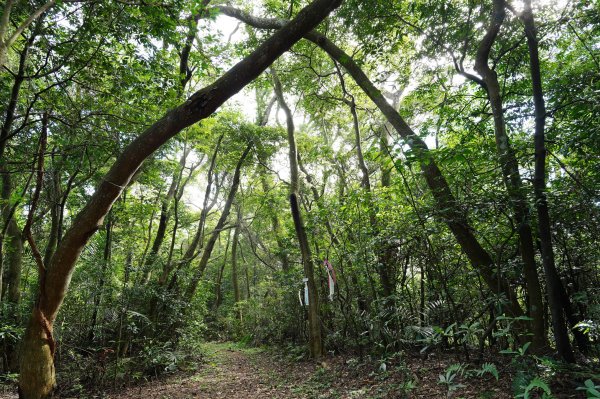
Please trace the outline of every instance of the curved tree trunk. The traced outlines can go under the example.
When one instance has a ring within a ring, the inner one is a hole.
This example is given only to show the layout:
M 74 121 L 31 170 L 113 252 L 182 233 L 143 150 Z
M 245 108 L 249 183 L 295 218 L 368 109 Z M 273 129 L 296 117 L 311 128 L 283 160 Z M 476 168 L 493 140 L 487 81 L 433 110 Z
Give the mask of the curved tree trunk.
M 318 24 L 335 8 L 340 4 L 342 0 L 316 0 L 299 12 L 295 19 L 275 33 L 249 55 L 233 67 L 215 82 L 192 95 L 185 103 L 170 111 L 127 146 L 100 183 L 87 205 L 81 210 L 66 233 L 51 260 L 44 284 L 45 295 L 41 297 L 30 319 L 24 340 L 19 385 L 23 398 L 28 399 L 46 398 L 50 396 L 55 382 L 53 358 L 49 345 L 50 337 L 46 337 L 41 324 L 46 322 L 49 332 L 67 293 L 75 264 L 87 242 L 102 224 L 104 218 L 121 192 L 147 157 L 183 129 L 209 116 L 228 99 L 257 77 L 282 54 Z

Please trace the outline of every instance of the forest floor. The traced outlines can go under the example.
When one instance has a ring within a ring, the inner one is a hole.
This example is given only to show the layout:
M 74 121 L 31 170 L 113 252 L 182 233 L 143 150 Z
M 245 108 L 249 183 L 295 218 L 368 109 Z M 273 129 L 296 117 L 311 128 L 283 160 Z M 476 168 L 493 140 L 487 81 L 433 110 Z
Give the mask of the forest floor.
M 511 398 L 511 383 L 507 375 L 498 382 L 490 375 L 482 378 L 457 380 L 450 384 L 439 384 L 438 379 L 454 361 L 447 357 L 408 360 L 404 359 L 403 366 L 387 366 L 384 372 L 372 362 L 361 363 L 358 359 L 339 356 L 329 357 L 322 362 L 299 361 L 293 360 L 290 355 L 270 350 L 241 348 L 235 344 L 210 343 L 205 345 L 204 360 L 195 372 L 173 375 L 110 395 L 109 399 L 218 398 L 252 399 L 281 398 L 317 398 L 321 399 L 364 398 Z M 453 384 L 454 391 L 448 396 L 449 387 Z
M 444 353 L 433 353 L 426 357 L 403 355 L 397 359 L 386 360 L 385 367 L 375 359 L 339 355 L 329 356 L 318 362 L 299 359 L 296 350 L 249 348 L 232 343 L 203 343 L 201 358 L 188 364 L 185 371 L 180 371 L 137 384 L 110 391 L 85 392 L 85 388 L 78 394 L 58 394 L 62 398 L 142 399 L 182 399 L 186 398 L 217 399 L 223 398 L 232 399 L 382 399 L 437 398 L 470 399 L 513 398 L 511 361 L 504 357 L 486 360 L 495 363 L 499 379 L 488 373 L 477 376 L 477 369 L 481 370 L 481 365 L 466 364 L 456 354 Z M 554 398 L 585 398 L 583 391 L 576 391 L 571 379 L 557 379 L 552 382 Z M 16 393 L 9 394 L 0 384 L 0 399 L 16 399 Z M 458 364 L 462 364 L 462 373 L 448 373 Z M 540 398 L 538 394 L 532 392 L 529 398 Z

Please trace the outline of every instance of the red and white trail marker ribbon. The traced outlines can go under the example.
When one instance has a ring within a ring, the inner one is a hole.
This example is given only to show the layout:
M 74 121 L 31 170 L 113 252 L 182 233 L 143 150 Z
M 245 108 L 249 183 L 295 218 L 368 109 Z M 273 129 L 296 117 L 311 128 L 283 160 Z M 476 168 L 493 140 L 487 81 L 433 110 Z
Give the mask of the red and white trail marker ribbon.
M 329 296 L 329 300 L 332 301 L 334 296 L 335 291 L 336 277 L 334 268 L 328 260 L 324 260 L 324 265 L 328 275 Z

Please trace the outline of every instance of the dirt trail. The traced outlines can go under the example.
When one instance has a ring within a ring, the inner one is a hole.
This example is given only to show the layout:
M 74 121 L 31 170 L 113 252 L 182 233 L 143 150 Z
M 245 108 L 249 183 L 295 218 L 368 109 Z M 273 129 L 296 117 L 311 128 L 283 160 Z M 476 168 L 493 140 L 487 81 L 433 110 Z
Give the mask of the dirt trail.
M 240 349 L 228 344 L 207 344 L 206 349 L 206 363 L 200 365 L 199 371 L 189 377 L 174 376 L 164 380 L 151 382 L 139 387 L 131 388 L 117 395 L 110 395 L 109 399 L 124 399 L 203 398 L 207 399 L 220 398 L 237 398 L 241 399 L 260 398 L 307 398 L 309 394 L 310 387 L 304 387 L 303 377 L 311 375 L 315 368 L 313 363 L 291 364 L 259 349 Z
M 323 362 L 294 362 L 274 353 L 258 349 L 241 349 L 232 344 L 210 344 L 205 345 L 205 360 L 194 374 L 185 376 L 177 375 L 124 390 L 118 394 L 108 395 L 109 399 L 177 399 L 190 398 L 213 399 L 223 398 L 238 399 L 302 398 L 311 399 L 374 399 L 430 398 L 510 398 L 510 381 L 497 381 L 488 379 L 465 383 L 461 389 L 448 395 L 448 388 L 438 384 L 438 375 L 444 372 L 449 362 L 445 360 L 414 361 L 397 370 L 384 372 L 367 365 L 352 365 L 352 361 L 341 357 L 329 358 Z
M 474 379 L 457 379 L 452 387 L 439 384 L 438 376 L 445 373 L 449 365 L 458 361 L 447 356 L 432 356 L 428 358 L 406 358 L 384 365 L 372 360 L 363 362 L 356 358 L 339 356 L 329 357 L 320 362 L 290 360 L 286 354 L 266 350 L 241 348 L 231 343 L 208 343 L 203 345 L 203 361 L 195 364 L 195 371 L 181 372 L 142 384 L 103 394 L 97 393 L 79 397 L 113 399 L 186 399 L 190 398 L 211 399 L 381 399 L 437 398 L 506 399 L 512 398 L 508 373 L 500 369 L 500 382 L 491 377 Z M 17 398 L 15 394 L 3 396 L 0 389 L 0 399 Z

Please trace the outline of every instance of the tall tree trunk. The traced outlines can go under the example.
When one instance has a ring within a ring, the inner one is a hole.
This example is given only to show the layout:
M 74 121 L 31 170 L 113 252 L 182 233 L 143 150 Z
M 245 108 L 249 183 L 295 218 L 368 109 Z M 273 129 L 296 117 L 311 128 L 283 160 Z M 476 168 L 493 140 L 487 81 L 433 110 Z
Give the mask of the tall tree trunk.
M 515 223 L 518 227 L 521 258 L 523 262 L 525 279 L 528 297 L 529 315 L 532 319 L 532 350 L 540 352 L 547 346 L 546 332 L 544 325 L 544 315 L 542 295 L 535 259 L 535 252 L 527 201 L 523 188 L 517 159 L 506 131 L 502 97 L 500 86 L 496 72 L 489 67 L 488 62 L 491 49 L 498 35 L 505 18 L 505 0 L 494 0 L 490 24 L 479 46 L 475 62 L 475 70 L 481 75 L 483 82 L 479 82 L 486 91 L 491 106 L 494 122 L 494 128 L 498 157 L 503 176 L 503 180 L 510 199 L 514 215 Z
M 172 203 L 178 185 L 181 179 L 182 174 L 189 151 L 186 148 L 179 162 L 179 167 L 173 172 L 172 180 L 166 195 L 161 204 L 161 211 L 159 221 L 159 225 L 151 248 L 145 263 L 144 266 L 144 283 L 149 283 L 151 272 L 152 267 L 156 261 L 161 247 L 166 235 L 167 226 L 172 213 Z
M 321 330 L 319 298 L 314 275 L 314 268 L 312 256 L 301 213 L 299 203 L 299 175 L 298 156 L 295 137 L 295 131 L 292 114 L 284 99 L 280 82 L 274 70 L 272 70 L 272 74 L 275 93 L 280 106 L 283 110 L 286 116 L 286 120 L 288 137 L 290 169 L 290 206 L 296 233 L 299 243 L 303 266 L 308 288 L 308 316 L 310 353 L 313 358 L 320 358 L 324 353 Z
M 4 250 L 5 254 L 5 260 L 7 264 L 6 277 L 3 282 L 5 291 L 3 295 L 5 300 L 15 306 L 20 302 L 20 287 L 23 252 L 24 245 L 21 231 L 12 217 L 8 222 L 5 241 L 6 241 Z M 16 309 L 12 309 L 13 316 L 16 315 Z
M 275 236 L 278 247 L 278 256 L 281 262 L 283 272 L 286 273 L 290 270 L 289 260 L 285 248 L 284 241 L 282 236 L 280 222 L 277 213 L 275 201 L 269 196 L 267 200 L 269 205 L 268 209 L 271 215 L 271 223 L 272 231 Z M 267 164 L 268 161 L 265 153 L 259 148 L 258 156 L 261 166 L 259 169 L 259 175 L 263 191 L 266 196 L 270 188 L 269 186 Z M 257 119 L 257 126 L 265 126 L 268 122 L 269 116 L 277 97 L 273 97 L 266 106 L 264 112 L 259 112 L 259 116 Z
M 382 296 L 388 300 L 395 294 L 396 288 L 396 283 L 392 265 L 392 249 L 388 243 L 383 243 L 383 237 L 379 237 L 380 233 L 376 215 L 377 211 L 375 202 L 373 200 L 372 191 L 372 187 L 368 168 L 364 159 L 362 149 L 360 128 L 356 106 L 354 97 L 346 92 L 351 98 L 349 105 L 353 121 L 353 126 L 357 159 L 362 176 L 361 185 L 367 197 L 369 219 L 373 236 L 378 237 L 375 251 L 377 256 L 377 265 L 376 269 L 379 276 L 382 289 Z M 392 299 L 392 308 L 395 308 L 393 298 Z M 384 313 L 393 315 L 394 311 Z
M 186 300 L 191 301 L 205 270 L 217 240 L 227 220 L 232 205 L 240 183 L 241 171 L 242 166 L 252 147 L 253 147 L 253 143 L 249 143 L 237 163 L 232 181 L 232 185 L 229 192 L 221 215 L 203 250 L 202 256 L 197 267 L 196 273 L 194 275 L 186 292 Z
M 269 205 L 269 211 L 271 214 L 271 227 L 277 243 L 278 249 L 277 254 L 281 262 L 282 271 L 287 273 L 290 269 L 289 260 L 286 252 L 285 245 L 282 235 L 281 227 L 279 219 L 277 215 L 277 209 L 275 206 L 275 202 L 269 197 L 268 201 Z M 264 193 L 267 194 L 269 190 L 269 184 L 267 177 L 266 169 L 262 166 L 259 171 L 262 188 Z
M 11 302 L 16 303 L 14 299 L 19 297 L 21 268 L 22 264 L 23 238 L 14 218 L 12 206 L 10 202 L 13 187 L 11 173 L 6 162 L 5 155 L 16 113 L 21 88 L 25 78 L 25 68 L 29 51 L 39 31 L 38 23 L 31 36 L 25 43 L 24 47 L 19 56 L 19 65 L 17 73 L 14 77 L 10 98 L 7 105 L 3 123 L 0 129 L 0 172 L 2 183 L 0 211 L 2 223 L 0 227 L 0 255 L 6 253 L 6 258 L 0 257 L 0 299 L 7 296 Z M 2 281 L 3 272 L 6 267 L 8 275 L 6 281 Z M 6 6 L 10 15 L 10 7 L 7 1 Z M 3 247 L 6 239 L 8 248 Z M 4 261 L 9 265 L 5 266 Z M 13 293 L 9 294 L 12 289 Z
M 238 243 L 241 226 L 241 211 L 238 207 L 237 212 L 237 223 L 234 231 L 232 244 L 231 263 L 231 274 L 234 297 L 234 307 L 239 303 L 241 299 L 239 286 L 238 271 L 238 259 L 237 255 L 238 249 Z M 241 320 L 241 314 L 237 308 L 236 311 Z
M 96 330 L 98 316 L 101 303 L 104 286 L 107 278 L 106 273 L 110 266 L 112 247 L 112 232 L 113 222 L 112 211 L 107 218 L 107 222 L 105 226 L 105 243 L 99 280 L 94 295 L 92 315 L 90 324 L 90 328 L 88 336 L 88 341 L 92 343 L 95 342 L 96 337 L 95 328 Z
M 214 172 L 217 156 L 219 152 L 221 142 L 223 138 L 222 134 L 218 139 L 212 154 L 207 176 L 207 184 L 205 190 L 202 209 L 196 232 L 189 247 L 187 249 L 183 257 L 179 263 L 178 268 L 180 268 L 188 264 L 196 255 L 197 248 L 201 246 L 204 234 L 205 223 L 209 212 L 216 202 L 218 195 L 218 189 L 215 193 L 212 202 L 210 202 L 210 197 L 213 187 L 215 176 Z
M 23 344 L 19 382 L 21 397 L 25 399 L 47 398 L 51 395 L 55 380 L 53 354 L 50 348 L 52 339 L 42 326 L 51 327 L 67 292 L 75 264 L 88 240 L 97 230 L 116 199 L 146 158 L 183 129 L 209 116 L 227 100 L 257 77 L 271 64 L 309 31 L 317 26 L 334 9 L 339 6 L 342 0 L 315 0 L 297 14 L 294 20 L 265 40 L 261 45 L 212 84 L 196 92 L 184 103 L 169 112 L 162 118 L 153 124 L 127 146 L 101 181 L 88 203 L 79 213 L 66 233 L 52 258 L 44 283 L 44 293 L 31 315 Z
M 173 261 L 173 257 L 179 225 L 179 204 L 184 193 L 186 185 L 190 181 L 196 166 L 192 166 L 187 177 L 183 180 L 183 173 L 185 165 L 185 160 L 189 152 L 188 149 L 184 149 L 184 156 L 181 161 L 179 173 L 174 178 L 176 182 L 173 198 L 173 208 L 172 212 L 174 216 L 172 233 L 166 262 L 164 264 L 157 282 L 159 292 L 155 293 L 151 300 L 149 314 L 149 319 L 156 323 L 159 329 L 164 330 L 159 326 L 160 314 L 162 308 L 161 300 L 162 294 L 170 290 L 173 286 L 166 286 L 171 272 L 178 267 Z
M 186 185 L 191 179 L 196 166 L 192 166 L 187 177 L 183 180 L 183 173 L 187 156 L 190 150 L 184 148 L 184 156 L 180 165 L 180 170 L 177 176 L 177 182 L 173 202 L 174 224 L 171 236 L 171 240 L 166 263 L 164 265 L 163 270 L 158 280 L 159 286 L 164 286 L 168 280 L 170 274 L 175 267 L 173 263 L 173 256 L 179 224 L 179 204 L 184 193 Z
M 48 200 L 50 208 L 51 220 L 51 224 L 45 251 L 44 256 L 44 264 L 49 264 L 51 258 L 56 248 L 58 242 L 61 213 L 60 199 L 61 195 L 60 182 L 60 170 L 55 169 L 51 172 L 51 176 L 50 180 L 51 186 L 46 189 L 48 196 Z
M 546 195 L 546 184 L 545 180 L 546 170 L 545 123 L 546 114 L 537 41 L 535 24 L 530 0 L 525 0 L 522 19 L 524 23 L 529 52 L 529 61 L 533 92 L 535 123 L 534 138 L 535 157 L 534 190 L 538 220 L 538 229 L 541 246 L 542 263 L 545 271 L 549 305 L 550 309 L 555 340 L 558 353 L 564 360 L 571 363 L 576 362 L 571 346 L 563 312 L 563 304 L 569 306 L 570 301 L 556 269 L 552 239 L 551 226 Z
M 53 335 L 53 322 L 47 318 L 42 308 L 42 304 L 47 297 L 46 285 L 48 273 L 47 265 L 43 264 L 43 259 L 35 241 L 31 230 L 36 209 L 43 183 L 45 153 L 48 133 L 49 113 L 45 111 L 42 118 L 42 126 L 37 157 L 36 185 L 31 200 L 28 212 L 27 220 L 23 229 L 23 235 L 27 240 L 37 267 L 38 273 L 39 288 L 29 324 L 25 333 L 20 361 L 20 378 L 30 383 L 23 386 L 19 385 L 19 397 L 50 397 L 56 383 L 53 360 L 56 344 Z M 37 392 L 33 395 L 29 395 L 30 391 Z
M 381 293 L 386 302 L 383 306 L 392 308 L 389 310 L 386 309 L 383 313 L 393 318 L 395 310 L 395 302 L 393 296 L 396 289 L 396 281 L 395 274 L 392 267 L 392 259 L 393 249 L 379 237 L 380 231 L 377 219 L 377 208 L 376 204 L 373 200 L 370 173 L 363 156 L 361 134 L 355 99 L 353 95 L 347 90 L 344 78 L 336 62 L 335 65 L 336 69 L 344 95 L 350 99 L 345 101 L 349 108 L 352 117 L 356 155 L 361 173 L 361 186 L 367 198 L 369 222 L 371 227 L 371 233 L 376 239 L 377 244 L 375 250 L 377 261 L 376 269 L 381 285 Z M 388 319 L 383 322 L 391 322 Z
M 215 301 L 213 307 L 213 312 L 216 312 L 220 306 L 222 302 L 222 292 L 221 287 L 224 270 L 227 263 L 228 255 L 229 248 L 231 239 L 230 240 L 231 235 L 228 233 L 224 257 L 221 267 L 219 271 L 215 285 Z
M 175 194 L 176 188 L 181 179 L 181 174 L 184 168 L 187 157 L 189 153 L 189 149 L 185 149 L 179 164 L 180 169 L 174 172 L 171 184 L 166 196 L 161 205 L 161 212 L 157 232 L 149 255 L 145 262 L 143 283 L 146 284 L 150 281 L 152 267 L 156 260 L 165 237 L 168 221 L 172 212 L 171 207 L 171 203 Z M 178 98 L 182 98 L 187 85 L 192 77 L 192 70 L 189 66 L 189 55 L 193 46 L 196 36 L 198 22 L 201 14 L 199 13 L 188 21 L 188 31 L 183 45 L 179 53 L 179 68 L 180 80 L 177 88 Z M 203 9 L 211 1 L 209 0 L 202 0 Z M 159 279 L 159 283 L 164 281 L 165 275 L 164 270 Z
M 18 306 L 21 296 L 21 276 L 23 261 L 23 249 L 24 245 L 21 231 L 12 217 L 8 222 L 5 241 L 5 260 L 8 264 L 5 282 L 0 277 L 0 292 L 3 283 L 5 286 L 4 300 L 8 303 L 8 319 L 16 326 L 21 326 L 22 322 L 19 317 Z M 8 371 L 18 371 L 18 345 L 14 342 L 6 342 L 5 348 L 5 358 L 7 362 L 6 367 Z M 0 369 L 2 369 L 2 359 L 0 359 Z M 0 256 L 4 255 L 0 251 Z M 0 273 L 2 273 L 2 268 L 0 268 Z
M 9 101 L 7 105 L 3 123 L 0 132 L 0 171 L 1 179 L 0 214 L 2 223 L 0 223 L 0 300 L 5 299 L 11 304 L 9 318 L 17 324 L 17 305 L 20 299 L 20 288 L 24 241 L 21 231 L 17 224 L 14 214 L 15 210 L 11 202 L 12 188 L 12 177 L 6 161 L 5 155 L 16 113 L 21 88 L 25 78 L 25 68 L 29 50 L 39 32 L 40 23 L 35 28 L 20 54 L 18 71 L 14 78 Z M 10 345 L 5 348 L 8 369 L 13 370 L 17 369 L 18 351 L 16 345 Z M 6 280 L 2 278 L 6 273 Z

